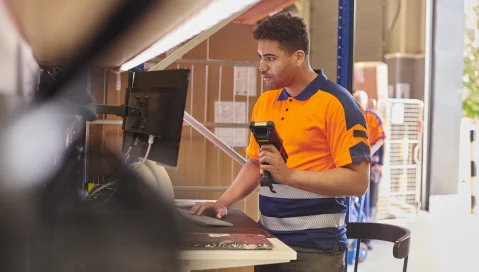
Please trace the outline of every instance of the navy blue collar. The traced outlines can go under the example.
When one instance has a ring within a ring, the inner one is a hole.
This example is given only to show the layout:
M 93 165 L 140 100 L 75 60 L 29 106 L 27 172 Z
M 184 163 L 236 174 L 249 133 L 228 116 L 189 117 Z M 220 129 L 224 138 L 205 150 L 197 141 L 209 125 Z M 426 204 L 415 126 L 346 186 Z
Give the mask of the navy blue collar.
M 296 101 L 297 100 L 303 101 L 308 99 L 315 94 L 318 90 L 321 82 L 322 82 L 328 79 L 327 78 L 324 73 L 322 69 L 318 69 L 320 70 L 314 70 L 318 75 L 300 94 L 295 97 Z M 287 92 L 285 88 L 283 88 L 283 89 L 277 100 L 282 101 L 287 100 L 290 96 L 288 92 Z

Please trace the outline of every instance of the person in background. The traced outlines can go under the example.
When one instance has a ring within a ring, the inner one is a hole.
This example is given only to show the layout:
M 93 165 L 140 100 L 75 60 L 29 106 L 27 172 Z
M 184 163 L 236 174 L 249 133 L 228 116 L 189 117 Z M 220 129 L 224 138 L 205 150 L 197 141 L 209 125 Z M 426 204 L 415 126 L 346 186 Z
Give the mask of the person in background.
M 370 110 L 370 111 L 378 113 L 376 112 L 378 112 L 377 105 L 377 100 L 373 98 L 369 98 L 368 101 L 368 102 L 366 110 Z
M 384 155 L 384 142 L 386 138 L 386 134 L 384 130 L 382 121 L 377 111 L 377 103 L 375 99 L 368 99 L 368 95 L 364 90 L 359 90 L 354 93 L 354 98 L 358 103 L 366 112 L 366 117 L 368 129 L 368 134 L 371 146 L 371 152 L 373 161 L 371 165 L 369 190 L 370 206 L 369 204 L 370 211 L 370 215 L 369 217 L 370 221 L 375 221 L 377 212 L 377 204 L 379 188 L 379 183 L 381 178 Z M 372 249 L 371 241 L 365 241 L 369 248 Z

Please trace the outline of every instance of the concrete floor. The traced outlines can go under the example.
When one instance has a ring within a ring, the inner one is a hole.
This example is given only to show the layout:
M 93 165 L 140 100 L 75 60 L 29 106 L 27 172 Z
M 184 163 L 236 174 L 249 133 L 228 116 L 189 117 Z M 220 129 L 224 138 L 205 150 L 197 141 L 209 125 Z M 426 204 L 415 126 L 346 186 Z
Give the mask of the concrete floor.
M 479 271 L 479 215 L 470 215 L 436 214 L 425 213 L 421 213 L 413 220 L 408 221 L 399 219 L 383 221 L 381 222 L 399 225 L 410 229 L 412 233 L 411 247 L 408 268 L 409 272 L 423 271 L 446 272 L 452 271 L 456 272 L 461 271 Z M 403 260 L 394 259 L 392 255 L 392 244 L 387 242 L 383 242 L 375 241 L 373 250 L 368 252 L 368 256 L 364 262 L 359 264 L 358 272 L 364 271 L 368 272 L 385 271 L 391 272 L 398 271 L 402 271 Z M 354 266 L 348 266 L 348 272 L 354 271 Z

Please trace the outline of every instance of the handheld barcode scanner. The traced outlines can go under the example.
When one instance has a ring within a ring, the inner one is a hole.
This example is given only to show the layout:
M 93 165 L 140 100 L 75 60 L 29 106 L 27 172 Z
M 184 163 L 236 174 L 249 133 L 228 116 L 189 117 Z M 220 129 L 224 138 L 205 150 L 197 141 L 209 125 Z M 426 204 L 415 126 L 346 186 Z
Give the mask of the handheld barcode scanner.
M 282 140 L 277 131 L 274 122 L 270 121 L 265 122 L 251 122 L 249 127 L 256 141 L 261 148 L 262 145 L 269 144 L 273 145 L 280 153 L 286 164 L 288 157 L 286 150 L 284 149 Z M 268 171 L 264 171 L 263 176 L 260 181 L 260 186 L 268 186 L 273 193 L 277 193 L 273 190 L 272 179 L 271 175 Z

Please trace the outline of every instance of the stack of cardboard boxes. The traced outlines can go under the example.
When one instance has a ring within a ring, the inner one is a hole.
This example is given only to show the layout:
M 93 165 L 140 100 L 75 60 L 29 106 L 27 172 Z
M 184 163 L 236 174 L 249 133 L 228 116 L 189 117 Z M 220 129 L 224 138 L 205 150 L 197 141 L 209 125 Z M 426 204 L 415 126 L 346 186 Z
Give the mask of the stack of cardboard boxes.
M 381 62 L 357 62 L 354 66 L 354 90 L 363 90 L 368 94 L 369 98 L 373 98 L 377 100 L 385 98 L 391 97 L 388 90 L 388 67 L 385 63 Z

